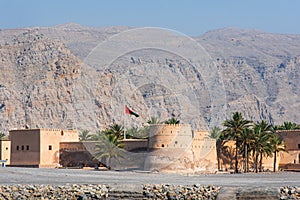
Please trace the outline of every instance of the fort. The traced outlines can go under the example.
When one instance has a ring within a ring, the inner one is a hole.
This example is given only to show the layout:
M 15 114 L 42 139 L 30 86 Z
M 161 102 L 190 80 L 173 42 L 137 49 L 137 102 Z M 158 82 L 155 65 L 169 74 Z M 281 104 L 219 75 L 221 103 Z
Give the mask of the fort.
M 224 154 L 219 157 L 219 170 L 218 163 L 216 144 L 216 140 L 209 137 L 209 131 L 194 131 L 189 124 L 156 124 L 149 126 L 147 139 L 125 139 L 121 141 L 124 145 L 124 154 L 121 159 L 113 159 L 111 165 L 113 169 L 120 169 L 124 170 L 137 169 L 149 171 L 181 172 L 202 173 L 214 173 L 220 170 L 226 171 L 232 168 L 232 159 Z M 0 141 L 0 147 L 1 151 L 0 158 L 3 164 L 10 166 L 50 168 L 63 167 L 82 167 L 87 166 L 96 167 L 102 164 L 105 166 L 105 162 L 95 158 L 95 148 L 99 141 L 79 141 L 78 131 L 74 130 L 48 129 L 20 129 L 9 131 L 9 140 L 4 140 Z M 300 130 L 282 131 L 276 133 L 284 140 L 287 152 L 281 152 L 277 157 L 277 161 L 276 170 L 300 170 Z M 273 158 L 264 158 L 263 165 L 265 170 L 273 170 Z M 235 148 L 235 143 L 229 141 L 226 145 L 233 149 Z M 242 169 L 244 159 L 240 158 L 241 162 L 239 168 Z

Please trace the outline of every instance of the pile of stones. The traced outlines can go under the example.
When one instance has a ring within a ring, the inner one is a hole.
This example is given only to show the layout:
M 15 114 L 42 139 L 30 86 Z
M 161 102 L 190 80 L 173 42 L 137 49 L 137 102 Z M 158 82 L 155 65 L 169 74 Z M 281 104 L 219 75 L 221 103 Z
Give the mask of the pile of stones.
M 169 199 L 167 200 L 178 199 L 208 199 L 212 200 L 216 198 L 220 190 L 220 187 L 216 187 L 211 185 L 207 186 L 205 186 L 198 184 L 193 185 L 189 186 L 177 185 L 172 185 L 165 184 L 161 185 L 144 185 L 143 188 L 143 195 L 148 199 Z
M 0 185 L 0 199 L 9 199 L 7 200 L 14 199 L 22 200 L 33 199 L 68 199 L 72 200 L 89 199 L 104 199 L 108 197 L 109 188 L 104 185 L 78 185 L 75 184 L 71 185 L 15 185 Z
M 94 199 L 92 200 L 101 199 L 192 199 L 208 199 L 212 200 L 216 198 L 220 189 L 220 187 L 196 185 L 189 186 L 175 185 L 144 185 L 142 191 L 118 191 L 112 190 L 109 186 L 103 185 L 86 184 L 58 185 L 38 185 L 32 184 L 22 185 L 16 184 L 18 185 L 0 185 L 0 199 L 5 199 L 9 200 L 14 199 L 22 200 L 33 199 L 42 199 L 46 200 L 52 199 L 85 200 Z
M 284 186 L 286 187 L 281 187 L 280 190 L 280 198 L 281 200 L 285 200 L 290 199 L 288 200 L 300 199 L 300 187 L 288 186 Z

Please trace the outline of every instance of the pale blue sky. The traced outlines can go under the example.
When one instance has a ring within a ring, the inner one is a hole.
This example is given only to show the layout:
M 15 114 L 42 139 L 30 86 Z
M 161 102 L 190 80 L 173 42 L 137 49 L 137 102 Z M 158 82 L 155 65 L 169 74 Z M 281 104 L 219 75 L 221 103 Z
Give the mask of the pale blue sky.
M 83 25 L 99 27 L 108 26 L 126 26 L 137 27 L 150 26 L 168 28 L 193 36 L 199 35 L 211 30 L 227 27 L 252 28 L 259 29 L 263 31 L 275 33 L 285 33 L 300 34 L 300 0 L 197 0 L 187 0 L 185 1 L 169 0 L 85 0 L 28 0 L 0 0 L 0 28 L 12 28 L 32 26 L 49 26 L 71 22 L 78 23 Z

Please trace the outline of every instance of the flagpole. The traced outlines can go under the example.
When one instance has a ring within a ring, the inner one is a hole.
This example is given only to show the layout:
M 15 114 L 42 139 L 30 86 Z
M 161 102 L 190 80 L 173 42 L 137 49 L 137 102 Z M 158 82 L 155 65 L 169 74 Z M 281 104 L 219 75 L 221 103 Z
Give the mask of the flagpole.
M 126 111 L 124 114 L 124 119 L 123 117 L 124 121 L 123 119 L 123 125 L 124 133 L 123 140 L 127 139 L 126 138 L 126 130 L 125 123 L 126 115 Z M 126 105 L 124 105 L 125 111 L 126 109 Z

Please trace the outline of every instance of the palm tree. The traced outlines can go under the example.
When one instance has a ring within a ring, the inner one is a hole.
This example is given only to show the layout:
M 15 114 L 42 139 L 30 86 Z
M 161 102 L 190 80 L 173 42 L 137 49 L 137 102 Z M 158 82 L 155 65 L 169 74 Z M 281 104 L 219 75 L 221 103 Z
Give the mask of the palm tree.
M 273 171 L 274 172 L 276 171 L 277 157 L 278 153 L 282 151 L 286 152 L 286 147 L 283 141 L 279 136 L 275 135 L 274 135 L 271 141 L 271 143 L 274 154 Z
M 84 130 L 80 132 L 79 137 L 80 141 L 85 141 L 92 140 L 92 135 L 90 135 L 88 130 Z
M 114 124 L 110 125 L 107 131 L 109 135 L 110 134 L 115 135 L 118 139 L 119 140 L 124 139 L 124 127 L 121 125 L 117 124 Z
M 284 125 L 278 126 L 278 130 L 295 130 L 300 129 L 300 127 L 295 123 L 288 121 L 286 121 L 282 124 Z
M 164 122 L 166 124 L 180 124 L 180 120 L 177 119 L 173 117 L 169 119 Z
M 224 147 L 225 140 L 224 140 L 222 132 L 220 128 L 216 126 L 215 127 L 214 126 L 210 132 L 210 137 L 214 139 L 216 139 L 217 156 L 218 168 L 218 170 L 221 170 L 221 165 L 220 161 L 221 157 L 221 149 L 223 145 Z
M 244 119 L 241 113 L 237 112 L 236 112 L 232 114 L 232 119 L 226 120 L 224 121 L 223 126 L 227 127 L 223 130 L 223 132 L 224 136 L 234 140 L 236 144 L 235 161 L 235 173 L 238 173 L 238 161 L 239 143 L 239 139 L 244 129 L 249 127 L 251 125 L 251 121 L 247 120 Z
M 253 129 L 247 128 L 245 128 L 241 133 L 239 140 L 240 147 L 241 149 L 241 153 L 243 154 L 244 160 L 244 172 L 248 172 L 249 170 L 249 153 L 251 149 L 251 145 L 253 141 L 254 137 L 253 133 Z
M 102 160 L 105 159 L 104 163 L 109 170 L 111 169 L 111 160 L 114 159 L 123 158 L 124 156 L 124 151 L 122 148 L 123 146 L 118 139 L 116 135 L 109 134 L 109 135 L 102 134 L 100 141 L 100 143 L 96 145 L 95 153 L 95 157 L 100 160 L 103 164 Z
M 261 173 L 262 170 L 262 165 L 263 155 L 270 156 L 272 153 L 270 142 L 271 142 L 270 140 L 273 136 L 275 131 L 274 130 L 273 126 L 267 122 L 263 120 L 261 122 L 257 122 L 256 125 L 257 127 L 258 125 L 261 129 L 262 135 L 263 137 L 261 142 L 263 142 L 265 143 L 262 148 L 260 154 L 259 169 Z
M 6 135 L 2 132 L 0 132 L 0 140 L 2 140 L 6 138 Z
M 262 172 L 262 163 L 263 155 L 270 156 L 272 153 L 271 138 L 273 137 L 273 133 L 262 129 L 264 128 L 258 124 L 255 124 L 254 127 L 254 139 L 252 145 L 252 149 L 254 158 L 255 170 L 256 174 L 258 171 L 258 167 Z
M 129 128 L 126 132 L 126 138 L 137 138 L 139 139 L 144 138 L 144 139 L 148 137 L 149 127 L 150 126 L 143 126 L 145 127 L 137 128 L 139 127 L 135 127 Z
M 159 118 L 155 117 L 151 117 L 147 122 L 149 124 L 161 124 L 161 122 L 160 122 Z

